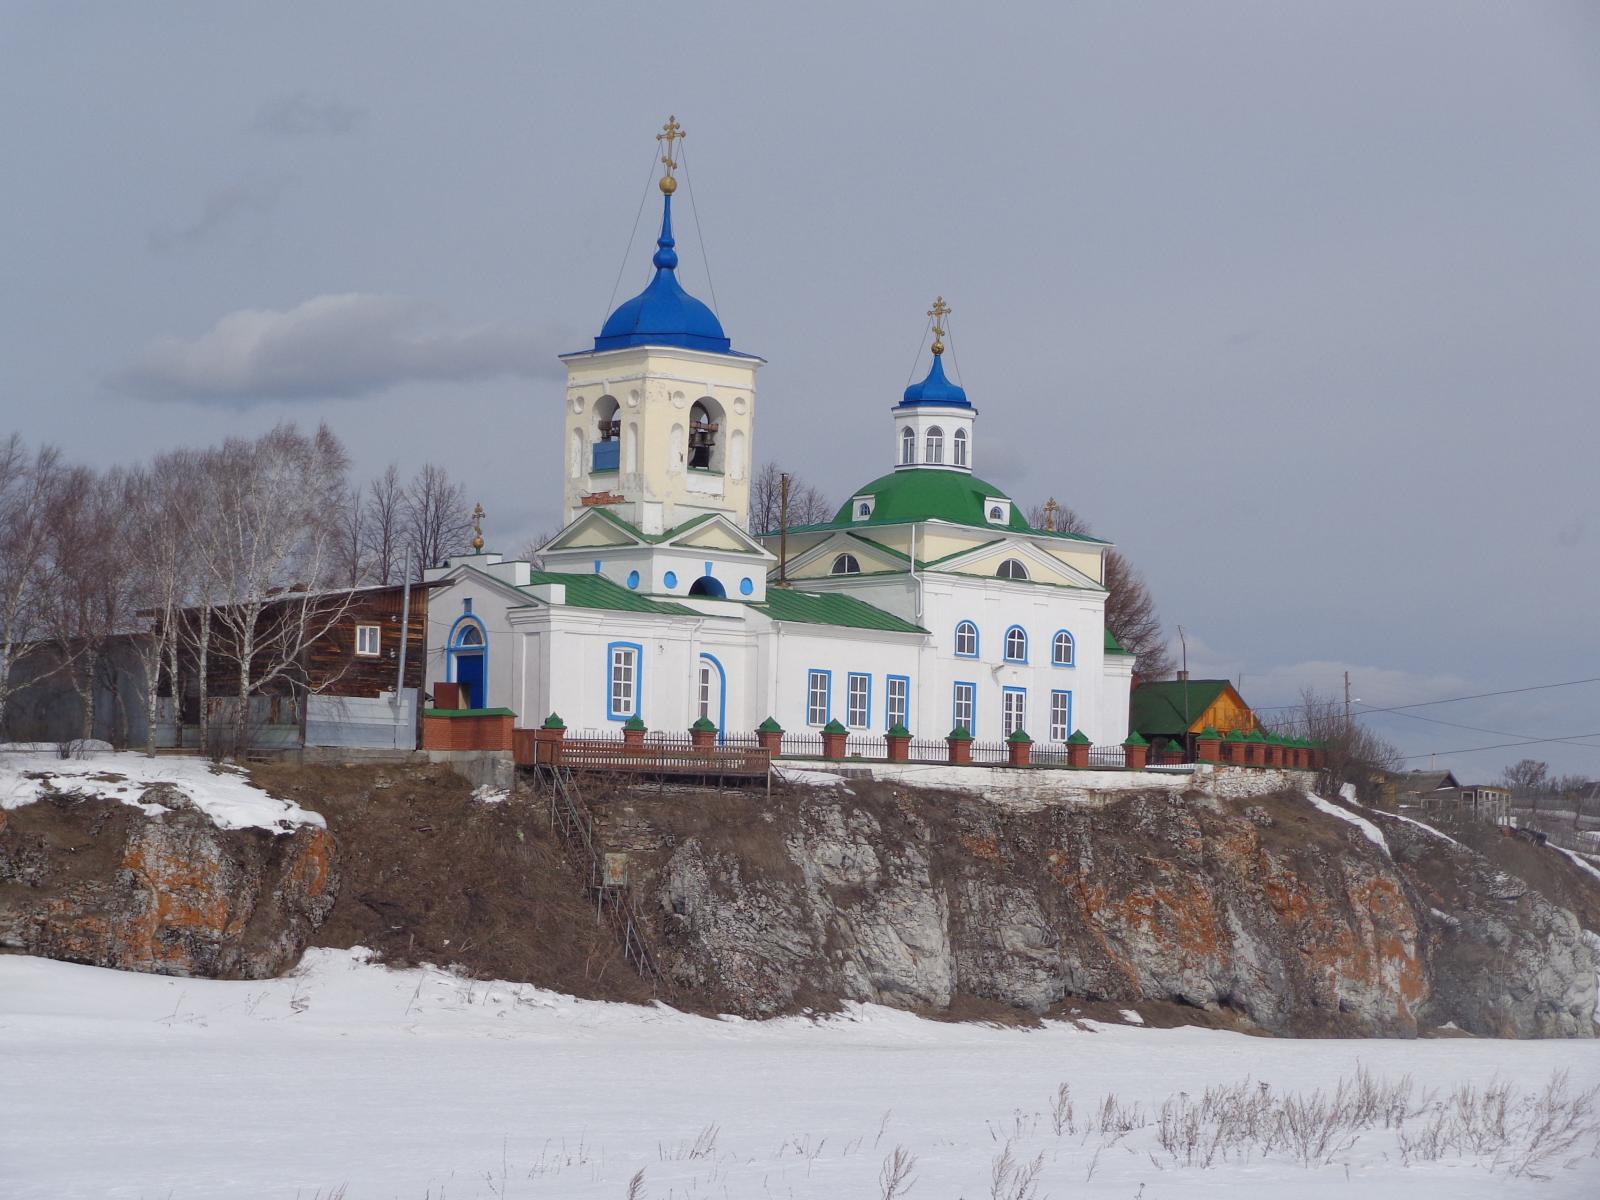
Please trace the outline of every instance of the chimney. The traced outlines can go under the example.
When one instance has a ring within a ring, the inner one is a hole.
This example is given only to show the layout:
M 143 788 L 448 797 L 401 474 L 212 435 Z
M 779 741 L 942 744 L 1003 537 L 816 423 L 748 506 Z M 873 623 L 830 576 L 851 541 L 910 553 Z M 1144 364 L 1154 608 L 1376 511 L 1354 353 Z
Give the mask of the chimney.
M 1189 678 L 1189 672 L 1185 669 L 1180 669 L 1176 674 L 1176 680 L 1182 682 L 1187 682 Z

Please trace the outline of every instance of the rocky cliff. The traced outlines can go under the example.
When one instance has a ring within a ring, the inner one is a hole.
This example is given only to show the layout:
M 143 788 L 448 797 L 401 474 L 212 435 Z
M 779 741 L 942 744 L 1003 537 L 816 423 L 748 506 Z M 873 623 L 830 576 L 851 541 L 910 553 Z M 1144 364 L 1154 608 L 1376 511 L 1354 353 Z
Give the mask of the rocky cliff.
M 260 828 L 224 829 L 188 802 L 181 789 L 156 787 L 145 792 L 143 801 L 166 811 L 154 811 L 108 799 L 61 792 L 22 807 L 0 811 L 0 948 L 101 966 L 167 974 L 230 978 L 266 978 L 295 965 L 311 933 L 331 910 L 336 890 L 333 843 L 327 829 L 304 824 L 279 833 Z
M 1472 850 L 1396 819 L 1363 812 L 1383 832 L 1377 837 L 1293 794 L 1252 800 L 1133 795 L 1098 808 L 1043 804 L 1021 806 L 865 783 L 834 790 L 797 789 L 768 799 L 718 793 L 591 796 L 609 847 L 628 850 L 634 887 L 658 916 L 658 957 L 677 986 L 736 1012 L 759 1016 L 839 997 L 937 1011 L 973 998 L 1042 1013 L 1079 1001 L 1175 1004 L 1274 1033 L 1406 1036 L 1451 1023 L 1469 1032 L 1507 1036 L 1592 1036 L 1596 992 L 1594 959 L 1572 914 Z

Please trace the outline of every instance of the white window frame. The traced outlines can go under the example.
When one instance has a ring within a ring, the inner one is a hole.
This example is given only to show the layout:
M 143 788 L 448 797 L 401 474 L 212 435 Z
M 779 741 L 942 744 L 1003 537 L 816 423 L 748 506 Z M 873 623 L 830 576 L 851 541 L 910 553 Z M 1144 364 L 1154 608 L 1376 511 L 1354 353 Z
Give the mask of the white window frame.
M 1075 639 L 1070 631 L 1062 629 L 1056 632 L 1052 639 L 1052 664 L 1056 666 L 1075 666 Z M 1065 639 L 1066 655 L 1062 656 L 1061 651 L 1063 643 L 1062 639 Z
M 1010 626 L 1006 632 L 1003 647 L 1005 661 L 1013 663 L 1026 663 L 1028 659 L 1028 634 L 1021 626 Z M 1014 642 L 1017 648 L 1017 653 L 1013 651 Z
M 381 626 L 376 624 L 358 624 L 354 627 L 356 632 L 355 647 L 356 655 L 362 657 L 381 657 Z M 366 644 L 370 637 L 370 649 Z
M 711 719 L 711 709 L 712 669 L 709 663 L 702 661 L 698 667 L 697 697 L 698 717 L 705 719 Z
M 963 467 L 968 466 L 968 434 L 965 428 L 957 427 L 952 436 L 953 444 L 952 465 Z
M 979 637 L 976 623 L 969 620 L 962 620 L 956 625 L 954 643 L 954 652 L 956 656 L 974 658 L 978 657 L 979 645 Z M 971 635 L 971 649 L 963 649 L 963 630 L 969 630 Z
M 975 735 L 976 699 L 977 688 L 974 682 L 957 682 L 953 685 L 952 700 L 952 728 L 963 727 L 971 734 Z
M 1068 690 L 1053 690 L 1051 696 L 1049 741 L 1065 743 L 1070 736 L 1072 693 Z
M 870 675 L 865 673 L 851 672 L 847 674 L 847 692 L 846 723 L 847 727 L 864 729 L 870 727 Z
M 944 437 L 942 427 L 933 425 L 926 430 L 924 462 L 933 465 L 943 465 L 943 449 Z
M 903 426 L 901 433 L 900 465 L 915 465 L 916 434 L 914 429 L 909 426 Z
M 638 715 L 639 648 L 629 645 L 612 645 L 610 654 L 609 685 L 609 714 L 612 719 L 625 720 Z
M 909 677 L 890 675 L 886 677 L 886 730 L 892 729 L 897 725 L 909 728 L 909 694 L 910 682 Z
M 1013 732 L 1026 729 L 1027 689 L 1006 686 L 1002 691 L 1002 739 L 1009 737 Z
M 808 726 L 819 727 L 827 725 L 830 719 L 831 697 L 831 671 L 813 669 L 808 672 L 806 719 Z

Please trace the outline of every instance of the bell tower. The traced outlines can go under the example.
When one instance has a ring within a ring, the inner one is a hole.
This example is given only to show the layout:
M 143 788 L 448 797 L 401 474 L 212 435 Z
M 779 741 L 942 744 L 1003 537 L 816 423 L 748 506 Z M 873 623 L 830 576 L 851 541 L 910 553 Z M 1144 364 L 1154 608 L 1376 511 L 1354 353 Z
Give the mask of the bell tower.
M 570 522 L 588 507 L 603 506 L 649 535 L 659 535 L 705 513 L 719 513 L 743 527 L 748 518 L 755 407 L 755 376 L 764 359 L 734 350 L 712 309 L 686 292 L 677 279 L 678 258 L 672 228 L 672 200 L 677 187 L 675 147 L 686 131 L 671 117 L 656 138 L 662 145 L 662 220 L 648 286 L 609 315 L 591 350 L 561 356 L 568 372 L 562 452 L 565 522 Z
M 971 472 L 976 409 L 969 403 L 965 391 L 946 377 L 942 363 L 946 330 L 943 323 L 952 310 L 940 295 L 927 313 L 931 320 L 933 362 L 927 377 L 905 389 L 902 402 L 891 410 L 894 418 L 896 472 L 931 468 Z

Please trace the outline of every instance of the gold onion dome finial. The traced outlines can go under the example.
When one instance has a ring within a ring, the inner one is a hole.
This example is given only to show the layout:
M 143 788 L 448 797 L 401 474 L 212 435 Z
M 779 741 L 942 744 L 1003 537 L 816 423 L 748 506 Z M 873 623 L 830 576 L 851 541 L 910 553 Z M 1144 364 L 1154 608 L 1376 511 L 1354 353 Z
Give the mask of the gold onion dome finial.
M 927 315 L 933 320 L 932 329 L 934 339 L 931 349 L 935 357 L 943 354 L 945 348 L 942 340 L 946 331 L 942 324 L 942 319 L 952 311 L 940 295 L 936 300 Z
M 475 552 L 482 552 L 485 545 L 485 540 L 483 536 L 482 521 L 487 514 L 480 503 L 476 503 L 472 515 L 474 534 L 471 544 Z
M 661 160 L 665 168 L 663 175 L 659 182 L 660 191 L 669 196 L 675 191 L 677 185 L 673 172 L 678 164 L 674 158 L 674 142 L 685 137 L 687 133 L 676 120 L 675 115 L 669 115 L 669 120 L 663 127 L 663 132 L 657 135 L 656 141 L 665 142 L 664 153 Z

